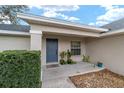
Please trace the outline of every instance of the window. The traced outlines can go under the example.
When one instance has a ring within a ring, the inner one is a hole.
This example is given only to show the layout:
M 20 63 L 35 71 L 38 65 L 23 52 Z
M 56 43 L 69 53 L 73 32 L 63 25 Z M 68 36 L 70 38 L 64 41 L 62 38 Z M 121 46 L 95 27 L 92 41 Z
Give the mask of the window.
M 71 44 L 71 51 L 72 55 L 80 55 L 81 53 L 81 43 L 78 41 L 72 41 Z

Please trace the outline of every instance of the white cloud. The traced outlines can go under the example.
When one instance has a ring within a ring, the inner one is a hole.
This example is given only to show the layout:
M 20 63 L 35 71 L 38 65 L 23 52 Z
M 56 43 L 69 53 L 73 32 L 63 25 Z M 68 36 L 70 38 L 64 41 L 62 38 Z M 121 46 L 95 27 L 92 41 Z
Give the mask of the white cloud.
M 47 11 L 43 13 L 43 16 L 50 17 L 57 17 L 59 14 L 53 11 Z
M 106 11 L 114 8 L 113 7 L 112 5 L 101 5 L 101 7 L 105 8 Z M 113 6 L 116 7 L 118 6 Z
M 96 23 L 95 21 L 94 25 L 99 26 L 101 26 L 107 24 L 111 22 L 119 19 L 124 17 L 124 8 L 120 8 L 119 6 L 115 6 L 109 5 L 111 6 L 100 6 L 106 9 L 104 10 L 106 11 L 105 14 L 101 15 L 96 18 Z M 90 22 L 90 24 L 91 24 L 91 23 Z
M 81 19 L 74 17 L 73 17 L 69 17 L 68 20 L 73 21 L 77 21 Z
M 41 10 L 42 9 L 45 11 L 54 11 L 58 12 L 69 11 L 75 11 L 79 9 L 80 7 L 76 5 L 67 5 L 69 6 L 65 5 L 59 5 L 61 6 L 53 5 L 43 5 L 45 6 L 41 6 Z
M 43 12 L 42 16 L 51 17 L 57 18 L 58 17 L 63 19 L 66 20 L 72 21 L 76 21 L 81 20 L 79 18 L 71 16 L 65 15 L 64 12 L 77 11 L 80 7 L 76 5 L 67 5 L 69 6 L 65 5 L 59 5 L 61 6 L 53 5 L 44 5 L 40 6 L 29 6 L 29 8 L 35 7 L 42 10 Z
M 57 13 L 53 11 L 48 11 L 44 13 L 43 16 L 50 17 L 55 17 L 53 18 L 60 17 L 65 20 L 74 21 L 76 21 L 81 20 L 79 18 L 71 16 L 71 17 L 63 14 L 61 13 Z
M 41 9 L 41 5 L 29 5 L 28 7 L 31 9 L 34 7 L 39 8 L 37 9 Z
M 100 21 L 100 20 L 96 22 L 95 24 L 96 26 L 100 26 L 110 23 L 105 21 Z
M 31 8 L 35 7 L 39 9 L 42 9 L 46 11 L 52 11 L 50 10 L 55 11 L 62 11 L 60 12 L 65 11 L 75 11 L 79 9 L 80 7 L 77 5 L 30 5 L 29 8 Z
M 92 22 L 87 25 L 95 26 L 94 25 L 96 24 Z
M 80 19 L 75 17 L 70 16 L 72 17 L 66 15 L 63 13 L 61 12 L 65 12 L 76 11 L 79 9 L 79 6 L 75 5 L 65 6 L 66 5 L 58 6 L 49 5 L 47 6 L 41 6 L 41 8 L 43 11 L 43 16 L 50 17 L 56 17 L 54 18 L 58 17 L 63 18 L 61 19 L 72 21 L 76 21 Z

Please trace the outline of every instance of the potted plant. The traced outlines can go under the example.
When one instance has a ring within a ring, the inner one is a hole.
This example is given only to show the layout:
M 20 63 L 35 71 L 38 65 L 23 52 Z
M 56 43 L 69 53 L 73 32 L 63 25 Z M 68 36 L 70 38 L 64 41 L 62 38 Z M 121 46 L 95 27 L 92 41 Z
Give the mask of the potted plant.
M 82 61 L 85 62 L 90 62 L 90 56 L 83 55 L 83 57 Z
M 70 51 L 68 49 L 67 51 L 67 63 L 70 64 L 72 60 L 71 57 L 72 55 Z
M 98 61 L 97 64 L 98 67 L 103 67 L 103 63 Z
M 65 50 L 64 52 L 63 50 L 60 54 L 60 59 L 61 57 L 60 62 L 61 65 L 66 64 L 66 62 L 64 58 L 65 58 L 66 54 Z
M 77 62 L 74 62 L 71 58 L 72 54 L 68 49 L 66 54 L 67 56 L 67 64 L 75 64 Z

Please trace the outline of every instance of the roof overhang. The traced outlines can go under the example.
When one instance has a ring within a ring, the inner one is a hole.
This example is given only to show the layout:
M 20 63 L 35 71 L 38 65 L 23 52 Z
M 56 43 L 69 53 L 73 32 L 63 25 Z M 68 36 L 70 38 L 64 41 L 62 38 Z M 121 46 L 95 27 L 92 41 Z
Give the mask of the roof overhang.
M 109 36 L 118 35 L 124 34 L 124 29 L 118 29 L 120 30 L 110 31 L 109 32 L 100 34 L 99 37 L 105 37 Z
M 30 24 L 43 25 L 49 26 L 62 27 L 71 29 L 87 31 L 99 33 L 103 32 L 107 32 L 108 30 L 109 29 L 100 28 L 92 26 L 79 24 L 77 23 L 66 21 L 56 19 L 52 18 L 51 18 L 40 16 L 33 15 L 21 13 L 17 13 L 17 17 L 25 20 Z
M 0 30 L 0 35 L 9 35 L 22 36 L 30 36 L 30 33 L 28 32 L 24 32 L 16 31 L 4 30 Z

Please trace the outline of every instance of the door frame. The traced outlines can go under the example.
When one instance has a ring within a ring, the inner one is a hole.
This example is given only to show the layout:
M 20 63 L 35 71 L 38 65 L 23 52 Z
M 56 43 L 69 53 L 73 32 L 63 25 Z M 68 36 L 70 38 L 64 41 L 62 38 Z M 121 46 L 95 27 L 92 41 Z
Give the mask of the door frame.
M 46 60 L 46 64 L 54 64 L 58 63 L 58 57 L 59 59 L 58 54 L 58 48 L 59 50 L 58 45 L 58 39 L 56 38 L 46 38 Z M 47 60 L 48 60 L 47 57 L 47 40 L 56 40 L 57 42 L 57 62 L 51 62 L 53 61 L 49 62 Z

